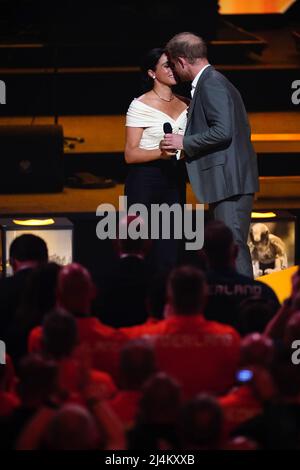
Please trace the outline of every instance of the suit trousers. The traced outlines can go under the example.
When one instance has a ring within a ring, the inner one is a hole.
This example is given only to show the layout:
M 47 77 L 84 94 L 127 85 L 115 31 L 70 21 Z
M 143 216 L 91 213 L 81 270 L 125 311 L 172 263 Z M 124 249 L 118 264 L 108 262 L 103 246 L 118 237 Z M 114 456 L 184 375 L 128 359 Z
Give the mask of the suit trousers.
M 210 204 L 209 209 L 214 219 L 223 221 L 232 231 L 234 239 L 239 248 L 239 251 L 236 264 L 237 271 L 241 274 L 253 278 L 253 271 L 250 251 L 247 243 L 251 219 L 251 211 L 252 213 L 254 194 L 243 194 Z

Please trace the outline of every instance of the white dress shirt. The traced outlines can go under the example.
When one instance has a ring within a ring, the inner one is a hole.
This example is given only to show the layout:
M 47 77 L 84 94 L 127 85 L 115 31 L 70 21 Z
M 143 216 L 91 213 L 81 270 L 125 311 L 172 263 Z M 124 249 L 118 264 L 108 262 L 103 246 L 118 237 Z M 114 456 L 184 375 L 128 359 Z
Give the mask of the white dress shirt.
M 201 76 L 205 69 L 209 67 L 212 64 L 208 64 L 202 68 L 196 76 L 193 81 L 191 87 L 191 95 L 193 99 L 194 92 L 198 82 Z

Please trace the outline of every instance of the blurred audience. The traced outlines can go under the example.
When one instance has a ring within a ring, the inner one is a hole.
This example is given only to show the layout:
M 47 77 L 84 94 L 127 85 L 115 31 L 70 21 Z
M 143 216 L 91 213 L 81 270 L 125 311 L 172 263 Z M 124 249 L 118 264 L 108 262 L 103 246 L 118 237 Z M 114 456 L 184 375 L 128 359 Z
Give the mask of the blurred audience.
M 180 385 L 167 375 L 163 373 L 159 373 L 149 379 L 142 388 L 142 396 L 140 402 L 135 425 L 128 433 L 128 448 L 142 450 L 146 449 L 161 450 L 165 450 L 173 448 L 178 448 L 179 444 L 177 428 L 176 426 L 180 411 L 182 402 Z
M 56 364 L 52 361 L 46 360 L 37 355 L 26 356 L 21 362 L 19 373 L 19 382 L 17 386 L 18 395 L 20 400 L 20 405 L 8 416 L 0 421 L 0 445 L 2 449 L 10 449 L 14 448 L 18 437 L 23 428 L 30 420 L 38 410 L 45 407 L 51 410 L 57 408 L 60 402 L 58 383 L 58 370 Z
M 120 379 L 119 386 L 120 390 L 117 394 L 109 403 L 112 408 L 124 424 L 126 428 L 132 427 L 137 414 L 138 404 L 141 397 L 141 388 L 145 382 L 156 372 L 155 358 L 153 349 L 146 339 L 139 338 L 130 341 L 122 348 L 120 356 Z
M 236 261 L 238 253 L 238 246 L 234 241 L 232 231 L 222 221 L 211 221 L 206 225 L 204 235 L 204 252 L 207 257 L 208 263 L 207 281 L 209 285 L 209 296 L 205 311 L 206 318 L 210 320 L 214 320 L 231 325 L 238 329 L 240 328 L 239 309 L 240 305 L 243 300 L 252 297 L 260 299 L 264 302 L 268 299 L 270 310 L 274 316 L 279 306 L 279 302 L 276 295 L 272 289 L 264 283 L 252 279 L 238 273 L 236 269 Z M 252 325 L 252 319 L 248 317 L 248 323 L 247 327 L 254 331 L 255 324 Z M 253 321 L 255 323 L 255 315 Z
M 267 325 L 274 316 L 274 303 L 272 300 L 261 297 L 251 296 L 253 297 L 248 297 L 242 300 L 238 308 L 238 315 L 237 322 L 236 326 L 238 331 L 240 332 L 241 336 L 245 336 L 251 333 L 257 332 L 258 333 L 263 333 Z
M 61 267 L 55 263 L 51 262 L 32 270 L 25 287 L 14 319 L 7 331 L 6 340 L 7 349 L 12 357 L 16 366 L 18 366 L 20 360 L 27 352 L 28 335 L 32 329 L 41 324 L 46 314 L 55 307 L 56 301 L 56 289 L 58 274 Z
M 59 388 L 65 400 L 73 401 L 84 402 L 84 389 L 88 386 L 92 386 L 97 387 L 99 395 L 101 390 L 103 400 L 112 398 L 115 394 L 117 390 L 112 378 L 107 373 L 92 369 L 90 358 L 83 355 L 79 349 L 77 354 L 74 354 L 75 349 L 78 345 L 78 333 L 75 319 L 72 315 L 65 312 L 55 311 L 46 316 L 43 326 L 42 347 L 43 355 L 47 358 L 55 361 L 58 366 L 58 380 Z
M 9 261 L 14 275 L 0 279 L 0 302 L 1 308 L 0 323 L 1 339 L 6 341 L 6 335 L 7 331 L 13 323 L 15 319 L 17 310 L 20 304 L 24 289 L 30 275 L 35 268 L 47 263 L 48 259 L 48 251 L 47 246 L 43 239 L 37 236 L 30 234 L 24 234 L 14 239 L 10 245 L 9 254 Z
M 72 314 L 76 319 L 80 349 L 80 355 L 84 357 L 90 357 L 92 367 L 96 368 L 109 373 L 117 380 L 118 374 L 119 350 L 126 339 L 125 335 L 102 323 L 90 314 L 93 300 L 96 294 L 96 288 L 90 274 L 87 269 L 77 263 L 73 263 L 62 268 L 59 273 L 57 287 L 57 306 L 61 309 Z M 42 347 L 42 328 L 38 327 L 33 329 L 29 337 L 29 343 L 28 347 L 30 352 L 41 351 Z
M 168 374 L 180 383 L 185 397 L 190 397 L 201 392 L 224 393 L 233 384 L 235 371 L 239 362 L 240 339 L 238 334 L 232 327 L 215 322 L 207 321 L 204 317 L 204 310 L 207 298 L 207 287 L 204 276 L 199 270 L 193 267 L 182 266 L 172 271 L 168 282 L 167 293 L 168 303 L 165 314 L 165 319 L 148 327 L 147 332 L 151 339 L 155 352 L 158 368 Z
M 151 274 L 150 269 L 145 259 L 150 247 L 150 242 L 141 238 L 133 239 L 128 236 L 128 238 L 118 238 L 115 243 L 118 258 L 117 263 L 112 265 L 111 270 L 107 272 L 102 284 L 99 288 L 100 293 L 97 304 L 100 319 L 106 324 L 116 328 L 137 325 L 145 322 L 148 315 L 146 303 L 146 299 L 148 287 L 151 281 Z M 131 223 L 137 224 L 143 224 L 142 217 L 128 216 L 121 224 L 126 233 Z
M 208 395 L 203 394 L 197 396 L 186 403 L 183 408 L 179 422 L 179 432 L 182 449 L 194 451 L 201 450 L 217 450 L 221 448 L 223 436 L 223 415 L 222 410 L 216 399 Z
M 6 364 L 0 364 L 0 437 L 2 449 L 36 450 L 218 450 L 300 449 L 300 391 L 299 356 L 295 345 L 300 344 L 300 271 L 293 275 L 291 295 L 280 307 L 275 293 L 264 284 L 242 276 L 234 269 L 237 250 L 229 228 L 218 222 L 211 222 L 205 228 L 205 245 L 194 264 L 179 266 L 169 274 L 151 273 L 146 262 L 148 242 L 117 239 L 118 265 L 109 276 L 95 303 L 97 291 L 88 269 L 76 263 L 61 267 L 48 261 L 47 246 L 39 237 L 23 235 L 15 239 L 10 248 L 10 260 L 14 273 L 12 277 L 0 280 L 1 338 L 7 341 Z M 91 307 L 99 301 L 106 306 L 93 317 Z M 204 272 L 196 266 L 204 266 Z

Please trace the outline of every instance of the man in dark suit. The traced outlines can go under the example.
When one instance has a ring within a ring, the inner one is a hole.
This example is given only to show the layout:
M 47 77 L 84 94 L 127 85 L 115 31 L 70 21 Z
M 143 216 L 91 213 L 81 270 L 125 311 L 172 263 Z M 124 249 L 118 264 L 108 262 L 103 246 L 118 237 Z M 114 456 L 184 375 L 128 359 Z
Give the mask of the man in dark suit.
M 185 159 L 188 173 L 194 193 L 201 203 L 209 203 L 214 219 L 221 220 L 232 229 L 235 240 L 239 246 L 239 254 L 237 260 L 237 269 L 242 274 L 253 277 L 251 258 L 247 242 L 248 233 L 250 224 L 254 193 L 259 190 L 257 159 L 250 140 L 251 134 L 246 111 L 241 97 L 237 89 L 221 74 L 210 65 L 207 59 L 207 49 L 204 41 L 199 37 L 191 33 L 180 33 L 172 38 L 166 46 L 171 62 L 178 77 L 184 81 L 192 81 L 192 100 L 189 108 L 185 135 L 166 134 L 160 148 L 167 150 L 174 149 L 184 150 Z

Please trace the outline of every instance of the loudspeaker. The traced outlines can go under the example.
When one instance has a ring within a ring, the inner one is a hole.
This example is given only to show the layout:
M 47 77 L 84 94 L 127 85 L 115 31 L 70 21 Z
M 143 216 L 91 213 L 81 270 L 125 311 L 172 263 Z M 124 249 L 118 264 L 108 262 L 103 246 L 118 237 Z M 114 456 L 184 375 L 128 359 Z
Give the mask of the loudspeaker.
M 64 153 L 63 140 L 63 130 L 62 126 L 56 125 L 18 125 L 14 126 L 0 126 L 0 166 L 1 170 L 0 185 L 0 193 L 29 193 L 62 192 L 64 184 L 64 174 L 63 157 Z

